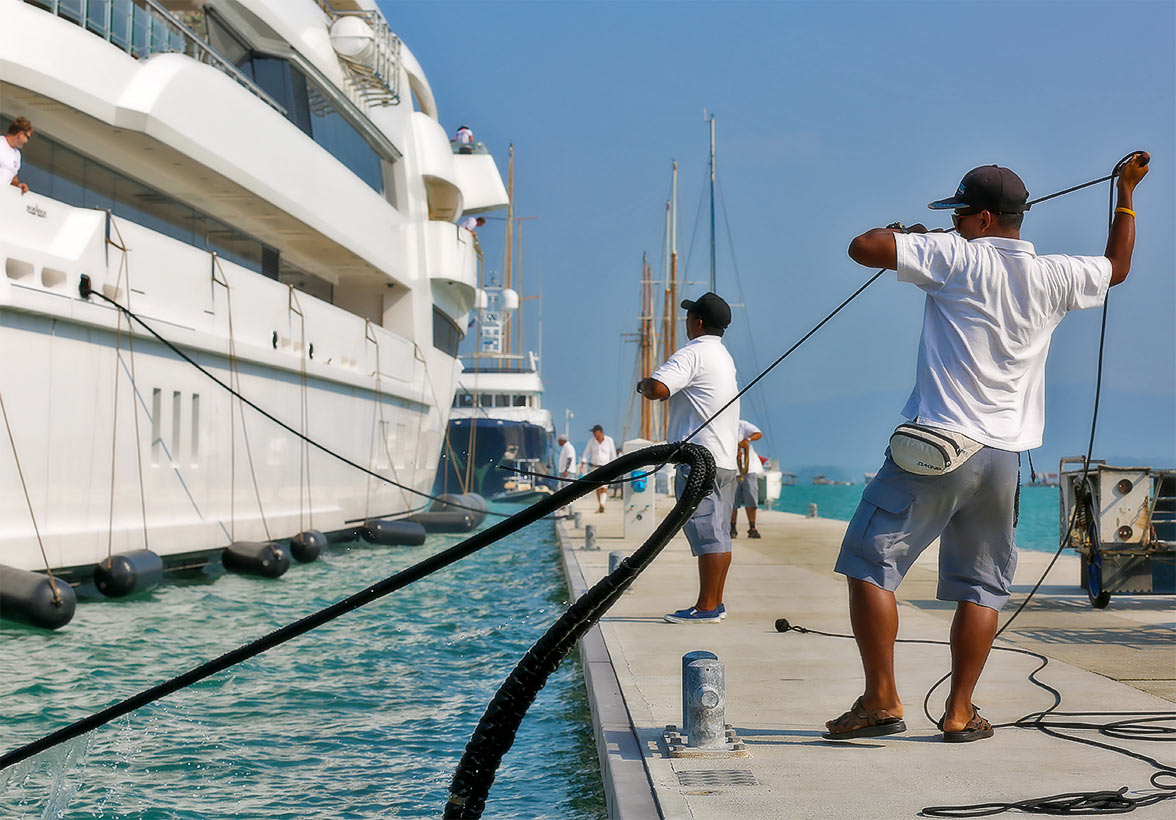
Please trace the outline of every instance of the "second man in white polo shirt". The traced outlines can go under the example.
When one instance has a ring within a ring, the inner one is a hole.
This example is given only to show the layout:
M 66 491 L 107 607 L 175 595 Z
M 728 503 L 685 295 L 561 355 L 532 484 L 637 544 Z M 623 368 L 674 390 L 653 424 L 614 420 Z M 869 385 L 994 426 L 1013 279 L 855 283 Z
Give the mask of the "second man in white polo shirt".
M 687 342 L 648 378 L 639 382 L 636 391 L 651 401 L 669 399 L 667 440 L 681 442 L 701 427 L 690 441 L 706 447 L 714 457 L 717 469 L 713 491 L 704 499 L 684 529 L 693 554 L 698 558 L 700 589 L 695 605 L 663 616 L 671 623 L 716 623 L 727 615 L 722 596 L 731 559 L 730 519 L 736 482 L 739 403 L 737 399 L 713 420 L 707 421 L 738 394 L 734 362 L 720 339 L 731 320 L 730 306 L 718 295 L 708 292 L 695 301 L 685 300 L 680 305 L 687 310 Z M 682 494 L 690 468 L 679 465 L 674 494 Z

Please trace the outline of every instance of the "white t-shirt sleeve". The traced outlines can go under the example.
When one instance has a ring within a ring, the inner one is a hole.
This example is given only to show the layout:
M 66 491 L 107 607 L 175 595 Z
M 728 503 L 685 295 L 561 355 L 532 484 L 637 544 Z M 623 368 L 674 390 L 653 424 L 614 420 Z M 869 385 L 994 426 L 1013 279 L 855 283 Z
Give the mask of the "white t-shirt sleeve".
M 1110 260 L 1102 256 L 1079 256 L 1057 255 L 1049 258 L 1057 263 L 1063 277 L 1064 304 L 1067 310 L 1082 310 L 1101 306 L 1104 302 L 1109 288 L 1112 269 Z
M 650 377 L 665 385 L 672 396 L 692 382 L 698 366 L 697 356 L 689 348 L 682 348 L 673 353 Z
M 739 420 L 739 440 L 741 441 L 746 438 L 758 433 L 763 433 L 760 429 L 753 424 L 744 420 Z
M 894 237 L 897 255 L 897 277 L 899 281 L 909 282 L 928 292 L 939 291 L 952 276 L 965 268 L 969 246 L 966 240 L 953 234 L 907 234 L 895 233 Z

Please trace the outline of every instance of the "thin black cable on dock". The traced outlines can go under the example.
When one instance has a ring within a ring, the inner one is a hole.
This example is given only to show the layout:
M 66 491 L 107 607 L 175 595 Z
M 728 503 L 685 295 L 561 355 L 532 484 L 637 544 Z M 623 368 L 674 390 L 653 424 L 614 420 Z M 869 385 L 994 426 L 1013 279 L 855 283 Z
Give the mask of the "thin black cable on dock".
M 661 461 L 673 450 L 673 462 L 692 468 L 687 490 L 655 532 L 635 555 L 646 556 L 639 562 L 630 559 L 577 602 L 536 646 L 541 656 L 536 663 L 529 652 L 523 662 L 538 669 L 551 665 L 536 686 L 533 679 L 526 683 L 537 692 L 568 648 L 603 614 L 623 590 L 691 516 L 713 483 L 715 466 L 711 453 L 701 446 L 660 445 L 624 455 L 580 481 L 441 552 L 299 620 L 41 738 L 0 756 L 1 770 L 98 727 L 299 636 L 442 569 L 515 532 L 595 489 L 600 480 L 608 481 L 631 470 Z M 568 629 L 571 637 L 549 638 L 552 633 Z M 533 692 L 523 706 L 523 713 L 534 697 Z M 502 725 L 509 726 L 512 719 L 508 714 Z M 502 752 L 513 741 L 513 731 Z

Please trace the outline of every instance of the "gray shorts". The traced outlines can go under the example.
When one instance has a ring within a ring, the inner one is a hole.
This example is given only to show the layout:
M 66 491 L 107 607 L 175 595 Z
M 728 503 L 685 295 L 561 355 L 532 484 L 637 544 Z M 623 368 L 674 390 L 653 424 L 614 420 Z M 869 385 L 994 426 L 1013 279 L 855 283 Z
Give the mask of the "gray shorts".
M 736 487 L 733 508 L 743 507 L 749 509 L 756 509 L 758 500 L 758 481 L 755 473 L 736 477 Z
M 711 491 L 702 501 L 694 514 L 683 528 L 694 556 L 731 552 L 730 518 L 733 506 L 736 477 L 736 470 L 717 469 L 714 485 Z M 687 465 L 678 465 L 675 478 L 675 496 L 679 497 L 684 490 L 689 470 Z
M 934 540 L 940 537 L 938 600 L 971 602 L 998 610 L 1006 603 L 1018 558 L 1014 536 L 1016 499 L 1019 480 L 1019 454 L 985 446 L 958 469 L 944 475 L 926 476 L 905 472 L 887 456 L 877 476 L 866 486 L 861 501 L 847 529 L 834 570 L 893 592 L 919 555 Z

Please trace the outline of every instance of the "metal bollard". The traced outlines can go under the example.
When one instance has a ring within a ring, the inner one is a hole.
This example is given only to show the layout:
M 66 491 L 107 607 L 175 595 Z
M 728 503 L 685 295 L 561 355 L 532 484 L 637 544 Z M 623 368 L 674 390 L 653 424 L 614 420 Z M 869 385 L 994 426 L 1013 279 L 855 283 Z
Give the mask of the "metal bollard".
M 573 512 L 573 524 L 574 528 L 579 529 L 582 525 L 582 513 L 578 512 Z
M 585 539 L 584 550 L 598 550 L 599 548 L 596 541 L 596 528 L 594 524 L 587 524 L 585 527 Z
M 818 507 L 816 503 L 810 503 L 808 506 L 808 518 L 814 518 L 818 517 Z
M 682 731 L 685 731 L 685 727 L 687 722 L 687 668 L 691 662 L 698 660 L 717 660 L 717 654 L 706 650 L 696 650 L 684 654 L 682 657 L 682 717 L 681 721 Z
M 684 727 L 689 747 L 697 749 L 728 749 L 725 722 L 725 679 L 723 663 L 716 659 L 700 658 L 692 661 L 686 665 L 683 683 L 686 705 Z
M 615 571 L 621 563 L 628 555 L 626 552 L 617 550 L 609 552 L 609 574 Z

